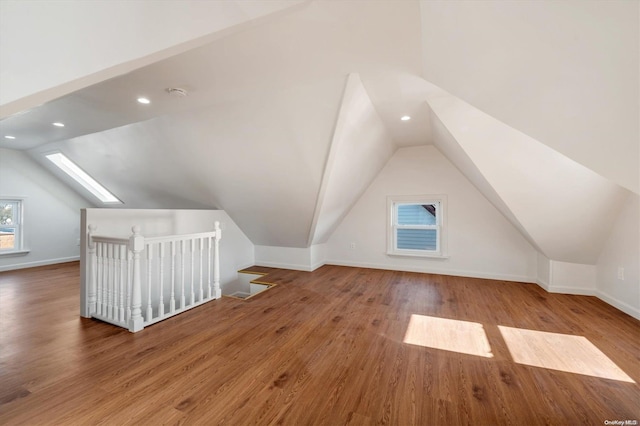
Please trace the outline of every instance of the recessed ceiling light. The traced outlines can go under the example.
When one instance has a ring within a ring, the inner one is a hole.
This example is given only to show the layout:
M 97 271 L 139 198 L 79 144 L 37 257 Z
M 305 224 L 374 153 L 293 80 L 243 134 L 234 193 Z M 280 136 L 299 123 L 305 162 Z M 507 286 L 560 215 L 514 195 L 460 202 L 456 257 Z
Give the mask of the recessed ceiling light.
M 150 104 L 150 100 L 147 98 L 143 97 L 139 97 L 137 100 L 139 103 L 144 104 Z
M 51 124 L 54 126 L 59 127 L 65 127 L 65 125 L 63 123 L 59 122 L 55 122 Z
M 4 138 L 7 139 L 12 139 L 10 140 L 16 139 L 16 137 L 11 135 L 5 135 Z
M 411 117 L 406 115 L 404 116 L 402 116 L 401 119 L 403 121 L 407 121 L 411 119 Z

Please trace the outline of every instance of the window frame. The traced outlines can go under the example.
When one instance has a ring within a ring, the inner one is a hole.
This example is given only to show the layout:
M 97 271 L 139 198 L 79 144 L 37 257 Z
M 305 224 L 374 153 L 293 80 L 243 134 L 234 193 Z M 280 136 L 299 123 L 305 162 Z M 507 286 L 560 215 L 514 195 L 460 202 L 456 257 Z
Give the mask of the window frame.
M 391 196 L 387 196 L 387 254 L 393 256 L 429 257 L 432 258 L 448 258 L 446 231 L 447 230 L 446 223 L 447 199 L 446 195 L 440 194 L 436 195 L 425 195 Z M 397 231 L 401 229 L 431 229 L 436 230 L 436 250 L 401 249 L 397 247 Z M 399 205 L 430 205 L 436 205 L 436 225 L 401 225 L 397 223 Z
M 5 204 L 14 204 L 17 212 L 17 214 L 14 213 L 14 219 L 17 219 L 17 223 L 13 223 L 10 227 L 15 229 L 14 238 L 14 247 L 9 249 L 5 248 L 5 249 L 0 248 L 0 256 L 4 255 L 21 254 L 30 252 L 24 248 L 24 209 L 25 199 L 22 197 L 4 196 L 0 196 L 0 203 Z

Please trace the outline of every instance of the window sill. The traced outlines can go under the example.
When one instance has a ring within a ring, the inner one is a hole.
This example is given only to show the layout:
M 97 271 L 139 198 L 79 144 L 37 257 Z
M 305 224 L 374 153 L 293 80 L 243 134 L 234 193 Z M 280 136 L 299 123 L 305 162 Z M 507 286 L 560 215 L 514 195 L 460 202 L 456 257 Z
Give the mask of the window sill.
M 1 257 L 22 256 L 30 253 L 30 250 L 26 249 L 9 251 L 0 252 L 0 257 Z
M 449 259 L 451 256 L 440 254 L 431 253 L 409 252 L 387 251 L 387 256 L 408 257 L 420 257 L 424 258 L 443 259 Z

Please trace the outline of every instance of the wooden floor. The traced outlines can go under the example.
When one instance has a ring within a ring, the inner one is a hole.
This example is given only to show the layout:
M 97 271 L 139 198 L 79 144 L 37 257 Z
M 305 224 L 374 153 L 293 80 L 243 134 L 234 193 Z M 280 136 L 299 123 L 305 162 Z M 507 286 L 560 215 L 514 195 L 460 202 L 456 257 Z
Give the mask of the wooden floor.
M 432 275 L 325 266 L 312 273 L 275 270 L 263 278 L 278 285 L 247 301 L 222 298 L 133 334 L 110 325 L 78 316 L 79 266 L 75 263 L 0 273 L 0 425 L 182 424 L 205 425 L 283 424 L 288 425 L 390 424 L 395 425 L 539 425 L 604 425 L 606 420 L 640 420 L 640 322 L 593 297 L 548 294 L 536 285 Z M 545 366 L 525 365 L 526 353 Z M 575 366 L 581 373 L 564 371 Z

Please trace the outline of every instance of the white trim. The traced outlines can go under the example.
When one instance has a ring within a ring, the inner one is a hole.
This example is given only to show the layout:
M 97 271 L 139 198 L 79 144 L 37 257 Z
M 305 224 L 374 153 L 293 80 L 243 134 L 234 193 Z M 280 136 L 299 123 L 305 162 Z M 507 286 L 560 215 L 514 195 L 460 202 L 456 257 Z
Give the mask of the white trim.
M 80 260 L 80 256 L 71 256 L 73 257 L 50 259 L 39 261 L 23 263 L 19 264 L 7 265 L 0 266 L 0 271 L 7 271 L 21 269 L 30 268 L 39 266 L 43 266 L 61 263 L 65 263 Z
M 311 265 L 310 272 L 312 272 L 321 267 L 325 265 L 326 263 L 325 261 L 321 261 Z
M 550 293 L 564 294 L 573 295 L 577 295 L 594 296 L 595 289 L 584 289 L 571 287 L 559 286 L 550 286 L 544 289 Z
M 633 317 L 640 320 L 640 310 L 624 302 L 610 296 L 606 294 L 599 290 L 596 290 L 594 296 L 598 298 L 608 304 Z
M 387 247 L 386 254 L 390 256 L 417 257 L 444 258 L 448 258 L 447 229 L 447 204 L 448 202 L 446 194 L 423 194 L 419 195 L 387 195 Z M 395 207 L 397 203 L 410 204 L 438 204 L 437 208 L 436 225 L 426 227 L 418 226 L 418 228 L 431 229 L 437 230 L 437 246 L 435 251 L 421 250 L 405 250 L 396 248 L 396 238 Z
M 254 266 L 259 266 L 254 263 L 256 262 L 251 262 L 253 263 L 247 264 L 245 266 L 237 268 L 236 272 L 239 273 L 244 270 L 248 269 Z
M 576 295 L 589 296 L 593 296 L 598 298 L 604 302 L 617 309 L 639 320 L 640 320 L 640 310 L 626 303 L 608 295 L 599 290 L 593 289 L 579 289 L 567 287 L 551 287 L 538 278 L 536 282 L 541 288 L 550 293 Z
M 426 252 L 410 250 L 400 250 L 393 252 L 386 252 L 387 256 L 408 257 L 423 257 L 435 259 L 445 259 L 445 260 L 450 258 L 450 256 L 446 255 L 437 254 L 433 252 L 426 251 Z
M 17 256 L 28 254 L 30 250 L 24 247 L 27 245 L 25 235 L 25 222 L 24 224 L 26 197 L 24 196 L 0 196 L 0 200 L 4 200 L 8 202 L 13 202 L 17 204 L 17 213 L 18 223 L 14 225 L 6 227 L 15 229 L 14 236 L 14 249 L 8 249 L 0 250 L 0 257 L 6 257 L 14 255 Z
M 19 249 L 21 250 L 4 251 L 0 252 L 0 258 L 7 257 L 17 256 L 21 256 L 26 255 L 30 253 L 30 249 Z
M 276 268 L 295 270 L 301 271 L 312 272 L 313 270 L 310 265 L 281 263 L 265 261 L 256 261 L 255 266 L 269 267 Z
M 484 272 L 464 271 L 432 268 L 418 267 L 399 265 L 385 265 L 363 262 L 357 262 L 334 260 L 327 260 L 324 264 L 331 265 L 344 266 L 365 268 L 409 272 L 426 273 L 440 275 L 460 276 L 461 277 L 487 279 L 503 281 L 507 281 L 529 283 L 535 283 L 535 278 L 531 277 L 517 275 L 485 273 Z
M 549 284 L 542 280 L 538 277 L 537 279 L 536 277 L 535 283 L 545 290 L 545 291 L 549 291 Z

